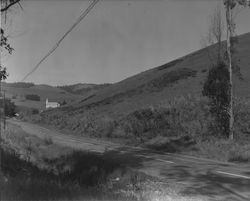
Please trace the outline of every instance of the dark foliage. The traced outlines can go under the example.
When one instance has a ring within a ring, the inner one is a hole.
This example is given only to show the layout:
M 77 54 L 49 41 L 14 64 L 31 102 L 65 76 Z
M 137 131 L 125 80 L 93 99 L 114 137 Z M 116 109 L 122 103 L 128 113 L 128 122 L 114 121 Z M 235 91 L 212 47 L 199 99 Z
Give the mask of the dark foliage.
M 35 94 L 28 94 L 24 96 L 26 97 L 25 98 L 28 100 L 36 101 L 40 101 L 40 96 L 39 96 Z
M 16 107 L 14 103 L 13 102 L 12 103 L 10 99 L 5 99 L 5 104 L 3 101 L 3 99 L 0 99 L 0 104 L 1 108 L 2 108 L 4 103 L 5 106 L 5 115 L 11 117 L 13 117 L 15 115 L 16 111 Z
M 4 31 L 1 27 L 0 32 L 0 39 L 1 37 L 0 43 L 0 47 L 6 49 L 4 50 L 8 51 L 9 54 L 11 54 L 14 49 L 12 48 L 8 42 L 8 40 L 4 33 Z
M 1 81 L 6 79 L 8 75 L 5 67 L 1 66 L 1 63 L 0 65 L 0 81 Z
M 230 90 L 229 76 L 229 72 L 225 63 L 221 61 L 217 65 L 212 67 L 209 71 L 209 73 L 206 82 L 204 83 L 203 92 L 202 92 L 204 96 L 207 96 L 210 100 L 210 112 L 214 115 L 215 119 L 216 129 L 218 129 L 219 133 L 223 134 L 224 135 L 228 133 L 229 125 L 229 116 L 227 110 L 228 107 L 230 102 Z
M 1 161 L 2 165 L 0 175 L 0 180 L 1 198 L 4 200 L 61 200 L 67 198 L 70 200 L 76 199 L 80 194 L 84 194 L 84 191 L 91 192 L 91 189 L 96 190 L 108 181 L 110 175 L 117 169 L 122 169 L 123 163 L 121 159 L 116 160 L 108 154 L 100 154 L 80 152 L 74 152 L 70 155 L 51 160 L 52 159 L 44 159 L 45 161 L 52 169 L 40 169 L 35 165 L 27 161 L 20 159 L 20 155 L 13 151 L 0 148 L 2 154 Z M 70 166 L 70 170 L 66 168 Z M 5 199 L 10 198 L 12 199 Z
M 58 103 L 62 106 L 67 104 L 68 103 L 64 100 L 62 101 L 61 101 Z
M 32 108 L 32 114 L 34 115 L 35 114 L 39 114 L 39 110 L 34 108 L 33 110 Z

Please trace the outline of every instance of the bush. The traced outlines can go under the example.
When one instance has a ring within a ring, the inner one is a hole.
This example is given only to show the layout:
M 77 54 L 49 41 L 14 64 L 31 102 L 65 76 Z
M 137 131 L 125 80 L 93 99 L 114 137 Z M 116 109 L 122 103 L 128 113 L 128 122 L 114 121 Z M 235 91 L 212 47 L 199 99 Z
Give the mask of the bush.
M 250 136 L 250 100 L 245 98 L 235 98 L 234 101 L 234 130 L 236 134 L 244 134 Z M 236 137 L 240 137 L 238 136 L 236 135 Z
M 58 103 L 62 106 L 67 104 L 68 103 L 64 100 L 62 101 L 61 101 Z M 61 92 L 60 91 L 60 93 L 61 93 Z
M 40 101 L 40 96 L 39 96 L 35 94 L 27 94 L 29 95 L 25 95 L 25 98 L 28 100 L 36 101 Z
M 0 106 L 1 106 L 0 108 L 3 108 L 3 104 L 5 104 L 5 110 L 5 115 L 11 117 L 15 116 L 16 111 L 16 107 L 14 103 L 9 99 L 5 99 L 5 103 L 4 103 L 2 99 L 0 99 Z
M 34 108 L 33 110 L 32 108 L 32 113 L 33 115 L 38 114 L 39 114 L 39 110 Z
M 207 98 L 194 97 L 188 96 L 190 97 L 181 97 L 176 99 L 172 101 L 169 101 L 153 108 L 148 108 L 136 111 L 130 114 L 124 118 L 119 121 L 120 125 L 124 130 L 127 134 L 134 135 L 140 137 L 147 137 L 151 138 L 157 135 L 170 136 L 182 136 L 186 135 L 193 136 L 202 136 L 207 134 L 211 120 L 211 116 L 209 113 L 209 108 L 207 105 Z

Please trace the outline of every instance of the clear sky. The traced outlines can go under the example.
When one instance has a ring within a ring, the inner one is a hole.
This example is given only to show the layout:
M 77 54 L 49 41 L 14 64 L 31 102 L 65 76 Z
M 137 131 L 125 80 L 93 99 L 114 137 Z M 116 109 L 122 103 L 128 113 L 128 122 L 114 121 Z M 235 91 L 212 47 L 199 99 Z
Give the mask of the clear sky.
M 70 34 L 61 44 L 60 46 L 26 81 L 31 82 L 55 85 L 71 84 L 80 82 L 85 83 L 108 83 L 116 82 L 135 74 L 163 64 L 201 48 L 201 39 L 207 31 L 208 19 L 215 7 L 219 6 L 223 1 L 211 0 L 101 0 L 91 12 Z M 75 21 L 80 14 L 89 5 L 91 1 L 83 0 L 22 0 L 23 11 L 17 8 L 10 15 L 13 19 L 9 29 L 10 41 L 15 50 L 11 56 L 5 56 L 2 61 L 8 69 L 9 75 L 8 82 L 14 82 L 19 81 L 29 72 L 60 38 Z M 237 34 L 250 32 L 250 9 L 243 9 L 237 17 Z

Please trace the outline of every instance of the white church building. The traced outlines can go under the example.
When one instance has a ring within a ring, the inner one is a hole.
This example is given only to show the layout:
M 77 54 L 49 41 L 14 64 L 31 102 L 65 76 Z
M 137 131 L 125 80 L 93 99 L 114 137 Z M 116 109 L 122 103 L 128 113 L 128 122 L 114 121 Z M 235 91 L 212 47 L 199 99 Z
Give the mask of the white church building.
M 46 100 L 46 109 L 53 108 L 61 107 L 59 106 L 61 105 L 57 102 L 49 102 L 48 97 Z

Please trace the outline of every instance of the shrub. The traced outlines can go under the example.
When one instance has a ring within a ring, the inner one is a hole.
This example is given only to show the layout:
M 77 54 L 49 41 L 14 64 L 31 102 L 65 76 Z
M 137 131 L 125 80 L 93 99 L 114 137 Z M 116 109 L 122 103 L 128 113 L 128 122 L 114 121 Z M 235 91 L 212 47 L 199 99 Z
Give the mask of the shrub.
M 211 116 L 209 112 L 209 108 L 207 105 L 207 99 L 200 97 L 181 97 L 171 101 L 166 102 L 162 104 L 152 108 L 148 108 L 136 111 L 128 115 L 120 120 L 119 123 L 120 125 L 128 136 L 134 135 L 138 137 L 142 137 L 151 138 L 157 135 L 170 136 L 182 136 L 186 135 L 195 136 L 203 136 L 207 134 L 211 120 Z
M 46 137 L 44 140 L 44 144 L 48 146 L 49 145 L 53 144 L 53 141 L 51 137 Z
M 59 102 L 59 103 L 62 107 L 62 105 L 66 105 L 68 103 L 64 100 L 62 101 Z
M 3 102 L 3 99 L 0 99 L 0 106 L 1 106 L 0 108 L 2 108 L 4 103 L 5 107 L 5 115 L 11 117 L 15 116 L 16 111 L 16 107 L 14 103 L 9 99 L 5 99 L 5 102 Z
M 235 98 L 234 101 L 234 129 L 236 134 L 245 134 L 250 136 L 250 100 L 245 98 Z M 236 137 L 240 137 L 238 136 L 236 135 Z
M 35 108 L 33 109 L 32 110 L 32 114 L 34 115 L 35 114 L 39 114 L 39 110 Z

